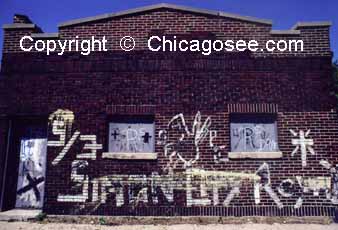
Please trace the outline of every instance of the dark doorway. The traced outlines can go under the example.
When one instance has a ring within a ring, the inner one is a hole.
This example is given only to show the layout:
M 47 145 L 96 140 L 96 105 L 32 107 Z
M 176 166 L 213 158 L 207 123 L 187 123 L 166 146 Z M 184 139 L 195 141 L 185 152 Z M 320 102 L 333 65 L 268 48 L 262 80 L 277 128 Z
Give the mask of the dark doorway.
M 3 211 L 15 208 L 42 208 L 43 202 L 45 174 L 46 160 L 47 136 L 47 119 L 39 117 L 41 118 L 13 118 L 11 124 L 11 129 L 9 133 L 9 137 L 8 150 L 5 164 L 6 164 L 4 176 L 4 185 L 2 197 L 2 209 Z

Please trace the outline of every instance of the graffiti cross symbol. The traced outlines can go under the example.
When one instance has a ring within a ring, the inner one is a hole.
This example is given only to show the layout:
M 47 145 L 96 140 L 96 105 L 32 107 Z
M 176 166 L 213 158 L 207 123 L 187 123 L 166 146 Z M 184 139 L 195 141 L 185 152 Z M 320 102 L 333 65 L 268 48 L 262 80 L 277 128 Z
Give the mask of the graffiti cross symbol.
M 113 131 L 115 132 L 110 135 L 113 136 L 114 136 L 114 140 L 118 139 L 117 138 L 117 136 L 121 135 L 115 130 Z
M 307 149 L 313 156 L 315 153 L 314 148 L 310 147 L 314 145 L 314 143 L 313 139 L 307 139 L 310 133 L 310 130 L 308 130 L 305 134 L 303 130 L 300 130 L 299 133 L 299 137 L 298 135 L 295 131 L 291 130 L 290 131 L 294 137 L 298 137 L 297 136 L 300 138 L 296 139 L 292 139 L 292 145 L 294 145 L 296 146 L 291 154 L 292 158 L 299 149 L 301 153 L 302 167 L 305 167 L 307 163 L 306 164 L 307 153 Z
M 37 187 L 38 185 L 44 181 L 44 177 L 36 178 L 32 178 L 28 172 L 26 177 L 28 181 L 28 185 L 25 186 L 17 191 L 17 194 L 20 195 L 32 189 L 34 190 L 34 193 L 37 201 L 40 201 L 41 195 L 40 197 L 40 193 Z
M 149 139 L 153 137 L 152 136 L 151 137 L 147 131 L 142 137 L 144 142 L 145 143 L 149 143 Z

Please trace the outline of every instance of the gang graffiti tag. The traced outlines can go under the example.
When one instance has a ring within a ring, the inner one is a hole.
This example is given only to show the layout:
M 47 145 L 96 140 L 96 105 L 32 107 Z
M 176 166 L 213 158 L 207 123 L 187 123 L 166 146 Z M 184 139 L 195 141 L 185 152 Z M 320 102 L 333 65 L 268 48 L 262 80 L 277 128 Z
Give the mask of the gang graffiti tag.
M 116 174 L 97 177 L 91 177 L 88 172 L 89 164 L 88 159 L 96 160 L 97 151 L 102 149 L 102 145 L 96 143 L 96 135 L 81 135 L 80 140 L 91 142 L 83 148 L 91 151 L 78 155 L 71 165 L 71 182 L 83 191 L 79 194 L 72 195 L 64 194 L 58 194 L 57 202 L 95 202 L 99 205 L 107 203 L 110 198 L 109 194 L 113 194 L 115 207 L 119 207 L 127 205 L 136 206 L 143 204 L 152 205 L 173 204 L 176 191 L 184 191 L 186 195 L 186 206 L 215 206 L 220 205 L 228 207 L 247 185 L 251 185 L 253 189 L 253 198 L 257 206 L 261 203 L 261 192 L 267 194 L 274 202 L 279 209 L 284 207 L 280 197 L 292 198 L 301 191 L 295 202 L 294 209 L 302 206 L 304 194 L 311 194 L 318 197 L 320 193 L 325 193 L 327 198 L 334 204 L 338 203 L 338 197 L 337 168 L 326 161 L 321 161 L 321 165 L 330 171 L 331 177 L 311 177 L 297 176 L 293 178 L 284 178 L 276 189 L 272 187 L 269 164 L 264 163 L 254 172 L 240 172 L 216 170 L 209 170 L 193 167 L 200 158 L 200 145 L 208 138 L 208 146 L 212 149 L 225 149 L 225 146 L 218 146 L 214 144 L 214 140 L 217 136 L 217 130 L 211 130 L 211 117 L 207 117 L 203 122 L 200 111 L 195 116 L 191 130 L 187 125 L 183 114 L 175 115 L 169 122 L 166 130 L 159 130 L 157 144 L 163 145 L 164 156 L 168 158 L 169 162 L 166 167 L 165 173 L 153 172 L 149 175 L 131 174 Z M 312 152 L 313 139 L 307 139 L 309 131 L 305 133 L 300 130 L 299 139 L 293 139 L 292 143 L 297 146 L 294 151 L 295 154 L 300 147 L 302 155 L 304 149 Z M 190 159 L 177 149 L 178 145 L 187 140 L 190 137 L 195 150 L 194 157 Z M 216 164 L 221 162 L 225 163 L 229 160 L 218 154 L 214 159 Z M 169 134 L 174 131 L 178 133 L 176 141 L 172 141 Z M 66 156 L 59 154 L 56 162 L 55 166 Z M 55 135 L 66 132 L 54 132 Z M 116 139 L 118 134 L 120 130 L 116 130 Z M 58 121 L 51 125 L 59 125 Z M 181 169 L 176 166 L 182 164 Z M 225 196 L 220 194 L 226 191 Z M 146 137 L 145 131 L 142 136 Z M 293 135 L 298 136 L 294 131 Z

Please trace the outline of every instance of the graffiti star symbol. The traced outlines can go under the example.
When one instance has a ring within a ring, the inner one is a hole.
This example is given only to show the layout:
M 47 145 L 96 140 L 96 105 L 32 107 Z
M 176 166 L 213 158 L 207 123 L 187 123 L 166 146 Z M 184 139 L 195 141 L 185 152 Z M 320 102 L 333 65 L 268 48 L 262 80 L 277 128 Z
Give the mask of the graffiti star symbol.
M 305 134 L 303 130 L 300 130 L 299 132 L 299 139 L 292 139 L 292 145 L 294 145 L 296 146 L 294 150 L 292 151 L 291 155 L 292 157 L 298 152 L 299 148 L 301 153 L 302 167 L 305 167 L 307 163 L 306 164 L 307 153 L 307 149 L 313 156 L 315 153 L 314 148 L 310 147 L 314 145 L 314 143 L 313 139 L 307 139 L 310 133 L 310 130 L 308 130 Z M 291 130 L 290 129 L 291 134 L 296 137 L 298 136 L 298 135 L 295 131 Z

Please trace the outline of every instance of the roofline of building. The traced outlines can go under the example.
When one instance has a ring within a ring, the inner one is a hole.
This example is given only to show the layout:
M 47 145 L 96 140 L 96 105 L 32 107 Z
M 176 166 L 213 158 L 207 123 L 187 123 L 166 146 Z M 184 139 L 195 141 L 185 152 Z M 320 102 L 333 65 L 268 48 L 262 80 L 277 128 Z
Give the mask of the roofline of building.
M 194 8 L 190 7 L 171 4 L 163 3 L 158 4 L 121 11 L 116 13 L 104 14 L 96 16 L 78 19 L 67 21 L 59 24 L 58 27 L 64 27 L 82 24 L 83 23 L 92 22 L 100 20 L 129 15 L 159 9 L 171 9 L 189 12 L 215 16 L 235 19 L 243 21 L 268 25 L 273 25 L 271 20 L 260 19 L 252 17 L 226 13 L 225 12 Z M 314 27 L 330 27 L 333 23 L 329 21 L 317 21 L 315 22 L 298 22 L 289 30 L 271 30 L 270 33 L 272 35 L 299 35 L 300 33 L 299 28 Z M 4 24 L 2 29 L 31 29 L 38 28 L 38 26 L 32 23 L 14 23 L 12 24 Z M 40 38 L 55 38 L 59 37 L 59 33 L 36 33 L 31 37 Z M 20 15 L 23 16 L 28 17 L 24 15 Z
M 36 28 L 36 25 L 31 23 L 15 23 L 11 24 L 5 24 L 3 25 L 3 29 L 32 29 Z
M 31 36 L 33 38 L 57 38 L 59 37 L 59 33 L 32 33 Z
M 300 33 L 300 30 L 296 30 L 292 29 L 290 30 L 271 30 L 270 33 L 272 35 L 300 35 L 301 31 Z
M 195 8 L 185 6 L 163 3 L 158 4 L 142 7 L 132 9 L 113 13 L 104 14 L 96 16 L 72 20 L 64 22 L 59 24 L 58 27 L 66 27 L 99 20 L 106 19 L 134 14 L 159 9 L 170 9 L 182 11 L 195 13 L 221 17 L 237 19 L 238 20 L 261 24 L 272 25 L 272 21 L 270 20 L 254 18 L 255 17 L 244 16 L 217 11 Z
M 318 21 L 314 22 L 298 22 L 290 29 L 295 30 L 302 27 L 329 27 L 333 24 L 332 23 L 331 21 Z

